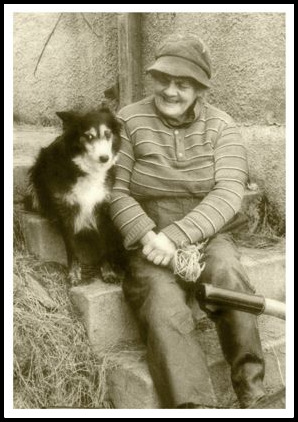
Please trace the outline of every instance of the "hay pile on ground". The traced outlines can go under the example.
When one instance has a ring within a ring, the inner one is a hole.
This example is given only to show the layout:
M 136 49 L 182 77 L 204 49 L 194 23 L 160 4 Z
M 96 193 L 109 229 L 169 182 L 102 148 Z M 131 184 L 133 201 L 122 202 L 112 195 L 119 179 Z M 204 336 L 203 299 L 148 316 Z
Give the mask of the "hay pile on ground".
M 70 300 L 68 294 L 69 287 L 66 283 L 66 268 L 56 263 L 42 263 L 26 251 L 18 210 L 14 211 L 14 231 L 13 235 L 14 249 L 13 331 L 14 403 L 15 409 L 66 408 L 112 408 L 113 404 L 108 398 L 107 373 L 114 368 L 126 361 L 127 352 L 135 361 L 144 360 L 145 350 L 140 350 L 139 344 L 132 342 L 122 342 L 100 354 L 93 354 L 85 329 Z
M 14 237 L 14 301 L 13 305 L 14 325 L 13 337 L 14 345 L 14 408 L 54 408 L 58 407 L 83 408 L 110 408 L 111 404 L 106 398 L 105 373 L 110 363 L 106 356 L 99 357 L 94 355 L 89 344 L 85 329 L 75 313 L 69 300 L 65 280 L 65 270 L 59 265 L 50 265 L 42 264 L 26 252 L 18 224 L 16 221 Z M 41 285 L 49 295 L 55 306 L 47 307 L 47 301 L 43 303 L 32 291 L 28 282 L 31 276 L 37 279 Z

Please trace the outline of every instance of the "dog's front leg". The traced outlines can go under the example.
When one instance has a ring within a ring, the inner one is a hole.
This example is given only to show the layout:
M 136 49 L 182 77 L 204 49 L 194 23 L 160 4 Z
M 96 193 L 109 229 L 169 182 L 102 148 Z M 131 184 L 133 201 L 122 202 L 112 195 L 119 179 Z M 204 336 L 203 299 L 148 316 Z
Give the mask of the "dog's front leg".
M 64 226 L 61 229 L 65 245 L 67 257 L 68 267 L 68 280 L 71 286 L 77 286 L 81 281 L 81 267 L 79 259 L 77 256 L 76 247 L 75 237 L 71 228 Z
M 106 261 L 101 265 L 100 270 L 102 278 L 103 281 L 107 283 L 120 283 L 121 280 L 120 280 L 118 275 L 114 270 L 110 263 Z
M 73 258 L 70 264 L 69 265 L 68 280 L 71 285 L 71 286 L 75 286 L 81 283 L 81 266 L 77 258 Z

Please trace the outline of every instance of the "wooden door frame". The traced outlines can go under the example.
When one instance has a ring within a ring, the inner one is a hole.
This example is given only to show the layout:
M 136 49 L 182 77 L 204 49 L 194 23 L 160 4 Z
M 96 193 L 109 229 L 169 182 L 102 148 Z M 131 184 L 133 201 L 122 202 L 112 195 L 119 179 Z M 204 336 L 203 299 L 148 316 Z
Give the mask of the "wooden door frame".
M 119 108 L 136 101 L 142 98 L 142 56 L 141 52 L 142 42 L 141 19 L 141 13 L 120 13 L 118 17 L 118 61 L 119 83 Z

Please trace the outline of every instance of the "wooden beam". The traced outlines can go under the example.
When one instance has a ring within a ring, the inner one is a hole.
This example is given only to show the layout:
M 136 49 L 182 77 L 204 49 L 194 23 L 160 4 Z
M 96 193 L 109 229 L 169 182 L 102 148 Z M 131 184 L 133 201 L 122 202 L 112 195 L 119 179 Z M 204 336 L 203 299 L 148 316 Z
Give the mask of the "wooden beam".
M 118 57 L 119 79 L 119 108 L 138 100 L 142 98 L 141 75 L 142 70 L 141 55 L 141 13 L 123 13 L 118 15 Z

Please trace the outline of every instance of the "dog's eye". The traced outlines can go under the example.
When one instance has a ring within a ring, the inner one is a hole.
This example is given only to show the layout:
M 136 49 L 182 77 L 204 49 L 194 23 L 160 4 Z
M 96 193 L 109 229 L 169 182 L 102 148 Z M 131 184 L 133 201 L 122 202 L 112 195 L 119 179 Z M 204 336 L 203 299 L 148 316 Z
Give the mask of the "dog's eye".
M 91 134 L 86 134 L 86 138 L 91 141 L 92 140 L 94 139 L 94 136 Z

